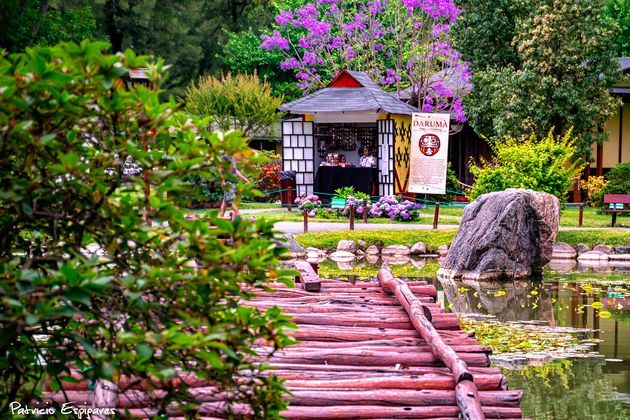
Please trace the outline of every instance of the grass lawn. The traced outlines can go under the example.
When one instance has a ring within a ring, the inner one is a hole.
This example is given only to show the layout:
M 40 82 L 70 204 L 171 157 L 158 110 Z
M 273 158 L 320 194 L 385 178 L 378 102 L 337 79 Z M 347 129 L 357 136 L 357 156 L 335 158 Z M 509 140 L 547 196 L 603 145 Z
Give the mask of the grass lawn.
M 394 231 L 385 229 L 380 230 L 364 231 L 359 230 L 351 231 L 317 232 L 296 235 L 296 241 L 305 247 L 314 247 L 326 250 L 335 250 L 340 239 L 364 240 L 369 245 L 385 246 L 398 244 L 410 246 L 420 241 L 424 242 L 429 250 L 436 250 L 438 246 L 451 243 L 457 231 L 453 229 L 441 230 L 420 230 Z M 580 242 L 592 247 L 596 244 L 604 244 L 613 246 L 622 245 L 630 245 L 630 230 L 624 229 L 610 229 L 608 230 L 586 230 L 560 231 L 557 238 L 557 242 L 565 242 L 575 246 Z

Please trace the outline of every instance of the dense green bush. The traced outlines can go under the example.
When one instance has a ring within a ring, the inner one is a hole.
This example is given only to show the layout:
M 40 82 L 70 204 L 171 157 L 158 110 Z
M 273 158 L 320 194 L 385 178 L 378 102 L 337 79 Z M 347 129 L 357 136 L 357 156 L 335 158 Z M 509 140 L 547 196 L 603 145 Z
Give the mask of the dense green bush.
M 630 194 L 630 162 L 623 162 L 625 163 L 620 163 L 614 166 L 605 176 L 608 182 L 604 190 L 604 194 Z
M 260 80 L 256 74 L 251 75 L 241 74 L 233 76 L 229 73 L 219 78 L 212 76 L 200 78 L 197 83 L 193 83 L 188 86 L 185 92 L 186 110 L 191 114 L 201 118 L 210 117 L 212 126 L 216 129 L 224 130 L 237 129 L 247 136 L 267 136 L 274 135 L 273 130 L 281 114 L 276 110 L 282 103 L 283 99 L 272 95 L 269 83 Z
M 265 312 L 243 306 L 243 301 L 269 281 L 286 281 L 285 273 L 274 270 L 283 249 L 274 245 L 272 226 L 262 221 L 253 224 L 237 218 L 234 223 L 218 218 L 216 212 L 190 221 L 174 202 L 186 174 L 208 178 L 210 169 L 223 166 L 227 178 L 234 179 L 224 154 L 245 158 L 253 153 L 238 133 L 223 134 L 206 132 L 207 121 L 191 120 L 172 98 L 160 103 L 161 91 L 139 86 L 124 90 L 121 78 L 132 68 L 146 66 L 145 59 L 128 51 L 123 55 L 105 55 L 106 43 L 86 43 L 27 49 L 27 53 L 0 57 L 0 331 L 0 416 L 5 416 L 11 400 L 30 404 L 40 393 L 43 382 L 48 379 L 53 390 L 59 390 L 73 368 L 80 370 L 87 378 L 115 380 L 121 376 L 156 380 L 166 392 L 150 404 L 163 410 L 173 403 L 188 403 L 186 415 L 195 416 L 194 398 L 185 387 L 173 387 L 173 380 L 181 370 L 213 382 L 227 404 L 242 402 L 250 406 L 254 417 L 275 417 L 285 405 L 283 385 L 272 375 L 263 374 L 250 358 L 257 338 L 278 349 L 290 342 L 284 329 L 292 324 L 276 308 Z M 122 166 L 129 156 L 145 170 L 141 174 L 124 176 Z M 153 83 L 159 87 L 164 78 L 163 65 L 159 60 L 148 72 Z M 152 194 L 142 194 L 149 185 Z
M 526 140 L 520 140 L 510 137 L 505 137 L 491 143 L 493 158 L 491 162 L 482 161 L 480 166 L 471 161 L 470 169 L 475 178 L 472 188 L 468 192 L 468 196 L 472 201 L 485 192 L 500 191 L 510 188 L 523 188 L 547 192 L 563 199 L 574 179 L 581 171 L 583 164 L 574 158 L 576 149 L 575 141 L 570 132 L 563 136 L 554 137 L 551 130 L 545 138 L 539 139 L 533 134 Z

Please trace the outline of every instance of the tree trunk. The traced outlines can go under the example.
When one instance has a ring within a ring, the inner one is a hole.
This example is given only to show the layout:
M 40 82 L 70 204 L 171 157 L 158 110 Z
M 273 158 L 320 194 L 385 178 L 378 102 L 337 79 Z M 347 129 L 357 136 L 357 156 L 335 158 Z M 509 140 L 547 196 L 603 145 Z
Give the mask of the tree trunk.
M 34 42 L 41 26 L 41 22 L 50 6 L 48 0 L 40 0 L 40 5 L 38 15 L 31 29 L 32 39 Z

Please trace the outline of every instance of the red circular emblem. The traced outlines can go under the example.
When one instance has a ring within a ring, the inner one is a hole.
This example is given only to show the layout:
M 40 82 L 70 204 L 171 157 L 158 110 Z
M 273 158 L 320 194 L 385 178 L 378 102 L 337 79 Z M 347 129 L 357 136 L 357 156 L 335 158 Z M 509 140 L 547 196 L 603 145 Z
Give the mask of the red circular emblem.
M 440 146 L 440 140 L 438 136 L 434 134 L 425 134 L 420 138 L 419 143 L 419 148 L 421 152 L 426 156 L 432 156 L 439 152 Z

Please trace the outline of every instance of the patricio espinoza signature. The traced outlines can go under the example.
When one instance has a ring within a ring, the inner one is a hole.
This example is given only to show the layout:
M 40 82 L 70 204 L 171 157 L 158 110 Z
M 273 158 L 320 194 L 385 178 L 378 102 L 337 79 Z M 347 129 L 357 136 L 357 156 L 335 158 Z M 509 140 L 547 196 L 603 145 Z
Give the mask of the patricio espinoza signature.
M 79 407 L 74 406 L 72 402 L 62 403 L 59 409 L 59 413 L 63 415 L 70 415 L 74 414 L 78 419 L 84 419 L 91 420 L 93 415 L 98 415 L 103 416 L 116 414 L 116 408 L 107 408 Z M 14 401 L 9 404 L 12 414 L 12 415 L 25 416 L 54 416 L 57 412 L 57 408 L 52 406 L 48 407 L 30 407 Z

